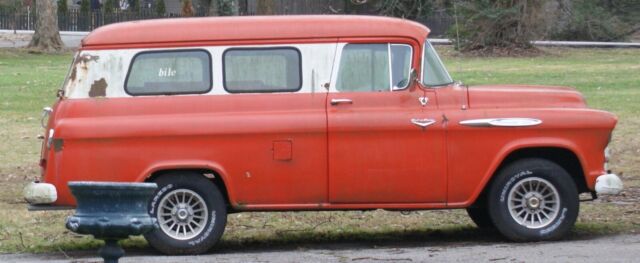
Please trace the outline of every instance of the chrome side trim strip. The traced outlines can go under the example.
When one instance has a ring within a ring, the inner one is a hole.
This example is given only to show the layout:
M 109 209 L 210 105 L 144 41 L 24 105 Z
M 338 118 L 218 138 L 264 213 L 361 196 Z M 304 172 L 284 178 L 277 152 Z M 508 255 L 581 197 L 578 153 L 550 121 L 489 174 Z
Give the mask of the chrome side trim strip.
M 532 118 L 489 118 L 485 119 L 473 119 L 460 121 L 459 124 L 467 126 L 476 127 L 522 127 L 535 126 L 541 124 L 542 122 L 541 120 Z

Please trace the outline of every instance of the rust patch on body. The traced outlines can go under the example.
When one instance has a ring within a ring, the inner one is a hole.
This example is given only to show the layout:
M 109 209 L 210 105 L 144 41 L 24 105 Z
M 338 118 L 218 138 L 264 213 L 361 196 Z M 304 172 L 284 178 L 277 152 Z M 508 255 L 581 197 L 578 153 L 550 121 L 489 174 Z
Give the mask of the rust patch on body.
M 76 57 L 72 65 L 70 74 L 69 79 L 65 82 L 67 83 L 64 88 L 64 94 L 72 94 L 72 89 L 77 83 L 79 78 L 86 76 L 88 72 L 88 63 L 93 61 L 97 61 L 99 58 L 99 56 L 95 56 L 88 54 L 83 54 L 85 55 L 80 55 Z M 80 70 L 80 72 L 77 71 Z
M 77 69 L 74 65 L 73 67 L 70 75 L 70 80 L 73 81 L 75 81 L 77 73 Z
M 105 79 L 106 78 L 102 78 L 92 83 L 89 93 L 89 97 L 105 97 L 106 95 L 106 89 L 108 85 Z
M 85 54 L 79 57 L 77 62 L 76 63 L 82 62 L 86 63 L 92 61 L 97 61 L 99 58 L 99 56 L 93 56 L 89 54 Z
M 85 72 L 88 68 L 87 64 L 92 61 L 97 61 L 99 58 L 99 56 L 93 56 L 88 54 L 84 54 L 86 55 L 79 56 L 75 61 L 72 68 L 73 68 L 71 74 L 70 73 L 70 78 L 72 81 L 76 79 L 77 73 L 77 66 L 80 65 L 81 69 L 85 70 Z

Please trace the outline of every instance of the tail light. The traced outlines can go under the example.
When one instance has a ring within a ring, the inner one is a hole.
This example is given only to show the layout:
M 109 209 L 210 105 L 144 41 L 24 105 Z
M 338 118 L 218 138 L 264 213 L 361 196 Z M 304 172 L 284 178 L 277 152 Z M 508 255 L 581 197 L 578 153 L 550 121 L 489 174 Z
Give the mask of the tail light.
M 46 145 L 48 150 L 50 148 L 53 142 L 53 138 L 55 131 L 54 133 L 54 129 L 49 129 L 48 135 L 47 136 L 47 140 Z
M 48 118 L 52 112 L 53 111 L 52 108 L 48 107 L 44 107 L 46 108 L 43 108 L 41 120 L 41 126 L 46 129 L 47 125 L 46 122 L 47 122 Z

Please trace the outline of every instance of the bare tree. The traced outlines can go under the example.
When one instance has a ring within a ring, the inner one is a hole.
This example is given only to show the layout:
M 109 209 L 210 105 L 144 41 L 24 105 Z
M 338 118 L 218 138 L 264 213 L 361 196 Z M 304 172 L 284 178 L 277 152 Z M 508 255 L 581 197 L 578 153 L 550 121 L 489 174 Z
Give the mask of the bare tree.
M 219 6 L 219 1 L 217 0 L 209 0 L 208 16 L 218 16 L 219 14 L 220 7 Z
M 259 0 L 257 3 L 257 14 L 262 15 L 271 15 L 275 14 L 275 1 L 273 0 Z
M 221 10 L 221 15 L 234 16 L 235 16 L 239 15 L 239 11 L 240 5 L 238 0 L 220 0 L 222 1 Z
M 239 4 L 238 0 L 209 0 L 208 5 L 209 3 L 207 14 L 208 12 L 208 16 L 237 16 L 239 13 Z
M 543 24 L 539 21 L 543 20 L 544 11 L 543 6 L 548 1 L 532 0 L 487 0 L 485 1 L 458 1 L 454 6 L 457 10 L 458 19 L 461 23 L 457 24 L 452 37 L 457 47 L 464 52 L 470 52 L 483 55 L 522 55 L 537 54 L 538 50 L 530 42 L 538 37 L 543 29 Z
M 37 18 L 35 32 L 28 46 L 30 48 L 31 48 L 48 52 L 58 51 L 63 48 L 63 43 L 60 36 L 58 28 L 58 20 L 56 2 L 55 0 L 36 0 L 36 20 Z
M 194 16 L 194 9 L 191 0 L 183 0 L 182 3 L 181 15 L 184 17 L 189 17 Z

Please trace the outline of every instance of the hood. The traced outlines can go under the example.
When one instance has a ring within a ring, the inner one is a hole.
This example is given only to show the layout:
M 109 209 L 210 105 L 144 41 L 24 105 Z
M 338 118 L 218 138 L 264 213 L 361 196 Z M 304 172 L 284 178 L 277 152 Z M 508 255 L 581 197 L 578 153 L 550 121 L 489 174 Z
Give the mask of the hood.
M 581 93 L 570 87 L 552 86 L 518 85 L 485 85 L 481 86 L 471 86 L 468 88 L 469 108 L 570 108 L 583 108 L 587 106 Z

